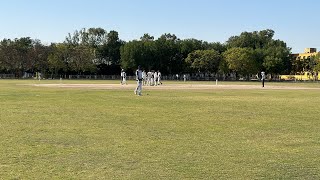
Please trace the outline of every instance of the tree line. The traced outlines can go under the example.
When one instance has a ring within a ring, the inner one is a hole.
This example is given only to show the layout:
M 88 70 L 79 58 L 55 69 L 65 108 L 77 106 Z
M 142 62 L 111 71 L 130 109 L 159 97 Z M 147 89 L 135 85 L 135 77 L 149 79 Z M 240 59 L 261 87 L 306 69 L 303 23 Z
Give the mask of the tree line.
M 144 34 L 140 39 L 127 42 L 120 39 L 117 31 L 107 31 L 101 28 L 91 28 L 87 29 L 81 29 L 67 35 L 64 42 L 60 43 L 52 43 L 49 45 L 42 44 L 40 40 L 25 37 L 13 39 L 3 39 L 0 43 L 0 73 L 6 73 L 15 74 L 16 77 L 22 77 L 24 73 L 31 73 L 40 72 L 47 77 L 57 77 L 65 75 L 83 75 L 87 74 L 108 75 L 119 74 L 121 68 L 125 69 L 128 74 L 132 74 L 139 64 L 146 70 L 159 70 L 164 74 L 197 73 L 208 73 L 223 74 L 234 73 L 240 76 L 248 76 L 252 74 L 256 74 L 263 70 L 270 74 L 286 74 L 294 72 L 302 71 L 307 69 L 312 70 L 317 67 L 319 61 L 315 58 L 311 58 L 307 63 L 298 63 L 291 58 L 291 50 L 285 42 L 274 38 L 274 31 L 269 29 L 260 31 L 248 32 L 244 32 L 237 36 L 230 37 L 225 43 L 215 42 L 210 42 L 194 39 L 179 39 L 176 35 L 168 33 L 162 35 L 156 39 L 152 36 L 148 34 Z

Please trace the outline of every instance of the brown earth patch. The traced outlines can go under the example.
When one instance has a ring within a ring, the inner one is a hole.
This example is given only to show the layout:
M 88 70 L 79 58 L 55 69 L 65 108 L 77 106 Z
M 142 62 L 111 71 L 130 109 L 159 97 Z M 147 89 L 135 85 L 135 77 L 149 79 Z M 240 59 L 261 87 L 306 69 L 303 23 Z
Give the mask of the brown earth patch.
M 190 90 L 195 89 L 193 90 L 210 89 L 240 89 L 238 90 L 245 89 L 275 89 L 282 90 L 280 89 L 289 90 L 299 90 L 316 89 L 320 89 L 320 88 L 299 87 L 293 86 L 265 86 L 264 88 L 259 85 L 213 85 L 191 84 L 165 84 L 167 85 L 155 86 L 143 86 L 143 89 L 150 90 Z M 62 88 L 70 88 L 91 89 L 105 89 L 120 90 L 135 89 L 136 85 L 134 84 L 123 85 L 117 84 L 32 84 L 32 86 L 41 87 Z

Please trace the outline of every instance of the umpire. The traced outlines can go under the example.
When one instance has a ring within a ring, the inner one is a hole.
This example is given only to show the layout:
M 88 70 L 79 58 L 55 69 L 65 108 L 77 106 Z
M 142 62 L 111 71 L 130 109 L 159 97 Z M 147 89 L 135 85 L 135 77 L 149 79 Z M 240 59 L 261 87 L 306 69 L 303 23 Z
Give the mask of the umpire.
M 264 87 L 265 79 L 265 72 L 263 71 L 262 70 L 261 75 L 262 87 Z

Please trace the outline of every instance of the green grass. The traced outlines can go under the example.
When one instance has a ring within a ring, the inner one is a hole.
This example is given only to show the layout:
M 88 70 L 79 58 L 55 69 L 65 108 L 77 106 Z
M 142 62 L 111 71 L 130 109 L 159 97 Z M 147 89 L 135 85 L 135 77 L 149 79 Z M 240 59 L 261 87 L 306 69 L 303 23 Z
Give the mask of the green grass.
M 18 84 L 31 84 L 36 81 L 16 80 L 0 80 L 0 175 L 1 179 L 320 179 L 320 125 L 319 114 L 320 90 L 312 90 L 182 90 L 148 91 L 148 95 L 138 97 L 133 95 L 133 90 L 103 90 L 48 88 L 17 85 Z M 73 83 L 118 83 L 118 81 L 69 81 Z M 298 86 L 311 86 L 301 82 Z M 319 87 L 316 83 L 311 87 Z

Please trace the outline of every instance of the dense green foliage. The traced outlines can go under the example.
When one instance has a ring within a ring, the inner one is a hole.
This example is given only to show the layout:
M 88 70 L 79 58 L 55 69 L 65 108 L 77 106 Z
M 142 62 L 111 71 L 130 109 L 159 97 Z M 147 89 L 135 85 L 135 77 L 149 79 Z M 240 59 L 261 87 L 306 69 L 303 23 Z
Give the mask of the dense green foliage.
M 257 62 L 255 61 L 254 50 L 251 48 L 241 48 L 237 47 L 235 48 L 231 48 L 224 52 L 224 56 L 227 63 L 228 64 L 230 69 L 241 74 L 245 74 L 245 75 L 249 74 L 253 74 L 259 71 Z
M 80 30 L 68 35 L 63 43 L 53 43 L 49 45 L 44 45 L 40 41 L 29 38 L 3 39 L 0 43 L 0 73 L 10 73 L 15 74 L 20 77 L 26 72 L 32 73 L 41 72 L 49 77 L 70 74 L 118 74 L 120 68 L 124 68 L 130 74 L 140 65 L 147 70 L 159 70 L 164 74 L 189 73 L 217 73 L 221 74 L 234 73 L 241 75 L 255 74 L 260 71 L 264 70 L 271 74 L 288 73 L 301 67 L 291 66 L 295 64 L 290 59 L 290 49 L 283 41 L 273 39 L 274 35 L 274 31 L 270 30 L 266 30 L 250 32 L 244 32 L 237 36 L 230 37 L 228 41 L 222 44 L 218 42 L 209 43 L 205 41 L 194 39 L 180 39 L 174 34 L 164 34 L 157 39 L 148 34 L 144 34 L 140 39 L 127 42 L 120 40 L 118 32 L 114 31 L 108 32 L 101 28 L 90 28 Z
M 199 71 L 200 72 L 217 72 L 218 70 L 221 58 L 220 54 L 217 51 L 213 50 L 197 50 L 191 53 L 190 53 L 186 59 L 186 63 L 191 65 L 190 66 L 191 68 Z

